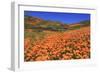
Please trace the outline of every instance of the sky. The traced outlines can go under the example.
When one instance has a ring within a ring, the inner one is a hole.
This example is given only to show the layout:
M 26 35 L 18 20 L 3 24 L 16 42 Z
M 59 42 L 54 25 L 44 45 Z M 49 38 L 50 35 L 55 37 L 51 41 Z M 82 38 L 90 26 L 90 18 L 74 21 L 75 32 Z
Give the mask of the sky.
M 30 16 L 31 16 L 40 18 L 44 20 L 57 21 L 61 22 L 65 24 L 70 24 L 77 23 L 81 21 L 88 20 L 90 20 L 90 14 L 78 13 L 66 13 L 62 12 L 64 13 L 60 12 L 47 12 L 33 11 L 24 11 L 24 16 L 27 16 L 25 15 Z

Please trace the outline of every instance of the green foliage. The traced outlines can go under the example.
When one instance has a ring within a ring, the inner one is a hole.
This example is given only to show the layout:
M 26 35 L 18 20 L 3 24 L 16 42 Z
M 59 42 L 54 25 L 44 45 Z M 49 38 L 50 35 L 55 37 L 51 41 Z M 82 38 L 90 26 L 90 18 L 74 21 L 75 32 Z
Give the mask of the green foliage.
M 77 29 L 78 29 L 82 26 L 79 25 L 78 26 L 74 26 L 68 29 L 72 30 Z
M 24 24 L 24 28 L 27 29 L 32 29 L 32 26 L 34 25 L 28 24 Z
M 90 20 L 84 20 L 86 21 L 82 21 L 79 23 L 83 25 L 81 26 L 89 26 L 90 24 Z

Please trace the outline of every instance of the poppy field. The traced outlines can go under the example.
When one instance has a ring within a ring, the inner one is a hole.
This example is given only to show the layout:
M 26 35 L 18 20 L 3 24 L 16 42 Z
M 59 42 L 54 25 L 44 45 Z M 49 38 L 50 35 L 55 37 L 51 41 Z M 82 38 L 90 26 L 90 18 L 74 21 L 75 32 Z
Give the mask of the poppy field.
M 90 15 L 88 14 L 84 14 L 66 13 L 62 13 L 38 12 L 32 12 L 26 11 L 26 14 L 28 15 L 24 15 L 24 60 L 25 62 L 36 61 L 46 61 L 63 60 L 74 60 L 85 59 L 89 59 L 91 58 L 90 35 Z M 51 17 L 47 17 L 47 16 L 48 15 L 52 15 Z M 46 18 L 46 16 L 49 20 L 44 19 Z M 38 16 L 36 17 L 32 15 L 34 15 Z M 60 21 L 55 21 L 58 20 Z M 31 15 L 29 15 L 30 13 Z M 44 18 L 41 18 L 42 17 Z M 74 22 L 75 21 L 77 22 Z
M 83 27 L 83 28 L 75 30 L 72 30 L 64 32 L 52 32 L 51 36 L 50 34 L 45 36 L 44 39 L 35 41 L 33 43 L 32 38 L 28 37 L 30 38 L 25 38 L 24 43 L 25 44 L 24 47 L 25 47 L 24 49 L 25 61 L 38 61 L 53 60 L 64 60 L 79 59 L 86 59 L 90 58 L 90 27 Z

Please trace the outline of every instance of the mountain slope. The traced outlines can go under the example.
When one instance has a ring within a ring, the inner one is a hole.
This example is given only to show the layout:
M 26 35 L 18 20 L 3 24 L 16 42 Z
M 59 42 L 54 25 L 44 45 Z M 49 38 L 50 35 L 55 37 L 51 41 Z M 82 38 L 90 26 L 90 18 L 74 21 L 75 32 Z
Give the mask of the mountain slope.
M 61 22 L 54 21 L 46 20 L 41 19 L 41 18 L 29 16 L 25 16 L 24 19 L 24 25 L 25 29 L 34 29 L 32 28 L 36 29 L 49 30 L 59 31 L 63 31 L 67 29 L 77 29 L 81 27 L 88 26 L 90 25 L 90 21 L 88 20 L 81 21 L 73 24 L 64 24 Z

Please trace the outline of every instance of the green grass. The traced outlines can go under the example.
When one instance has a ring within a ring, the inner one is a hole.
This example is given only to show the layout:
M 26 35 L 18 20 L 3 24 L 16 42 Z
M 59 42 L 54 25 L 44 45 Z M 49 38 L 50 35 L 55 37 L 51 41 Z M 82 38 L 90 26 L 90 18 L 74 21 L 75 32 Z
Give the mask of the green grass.
M 80 29 L 82 27 L 80 26 L 75 26 L 68 29 L 71 30 Z
M 24 36 L 24 38 L 29 38 L 27 37 L 32 38 L 32 41 L 39 40 L 43 39 L 45 35 L 45 34 L 42 30 L 41 32 L 36 30 L 34 30 L 31 32 L 25 31 Z

